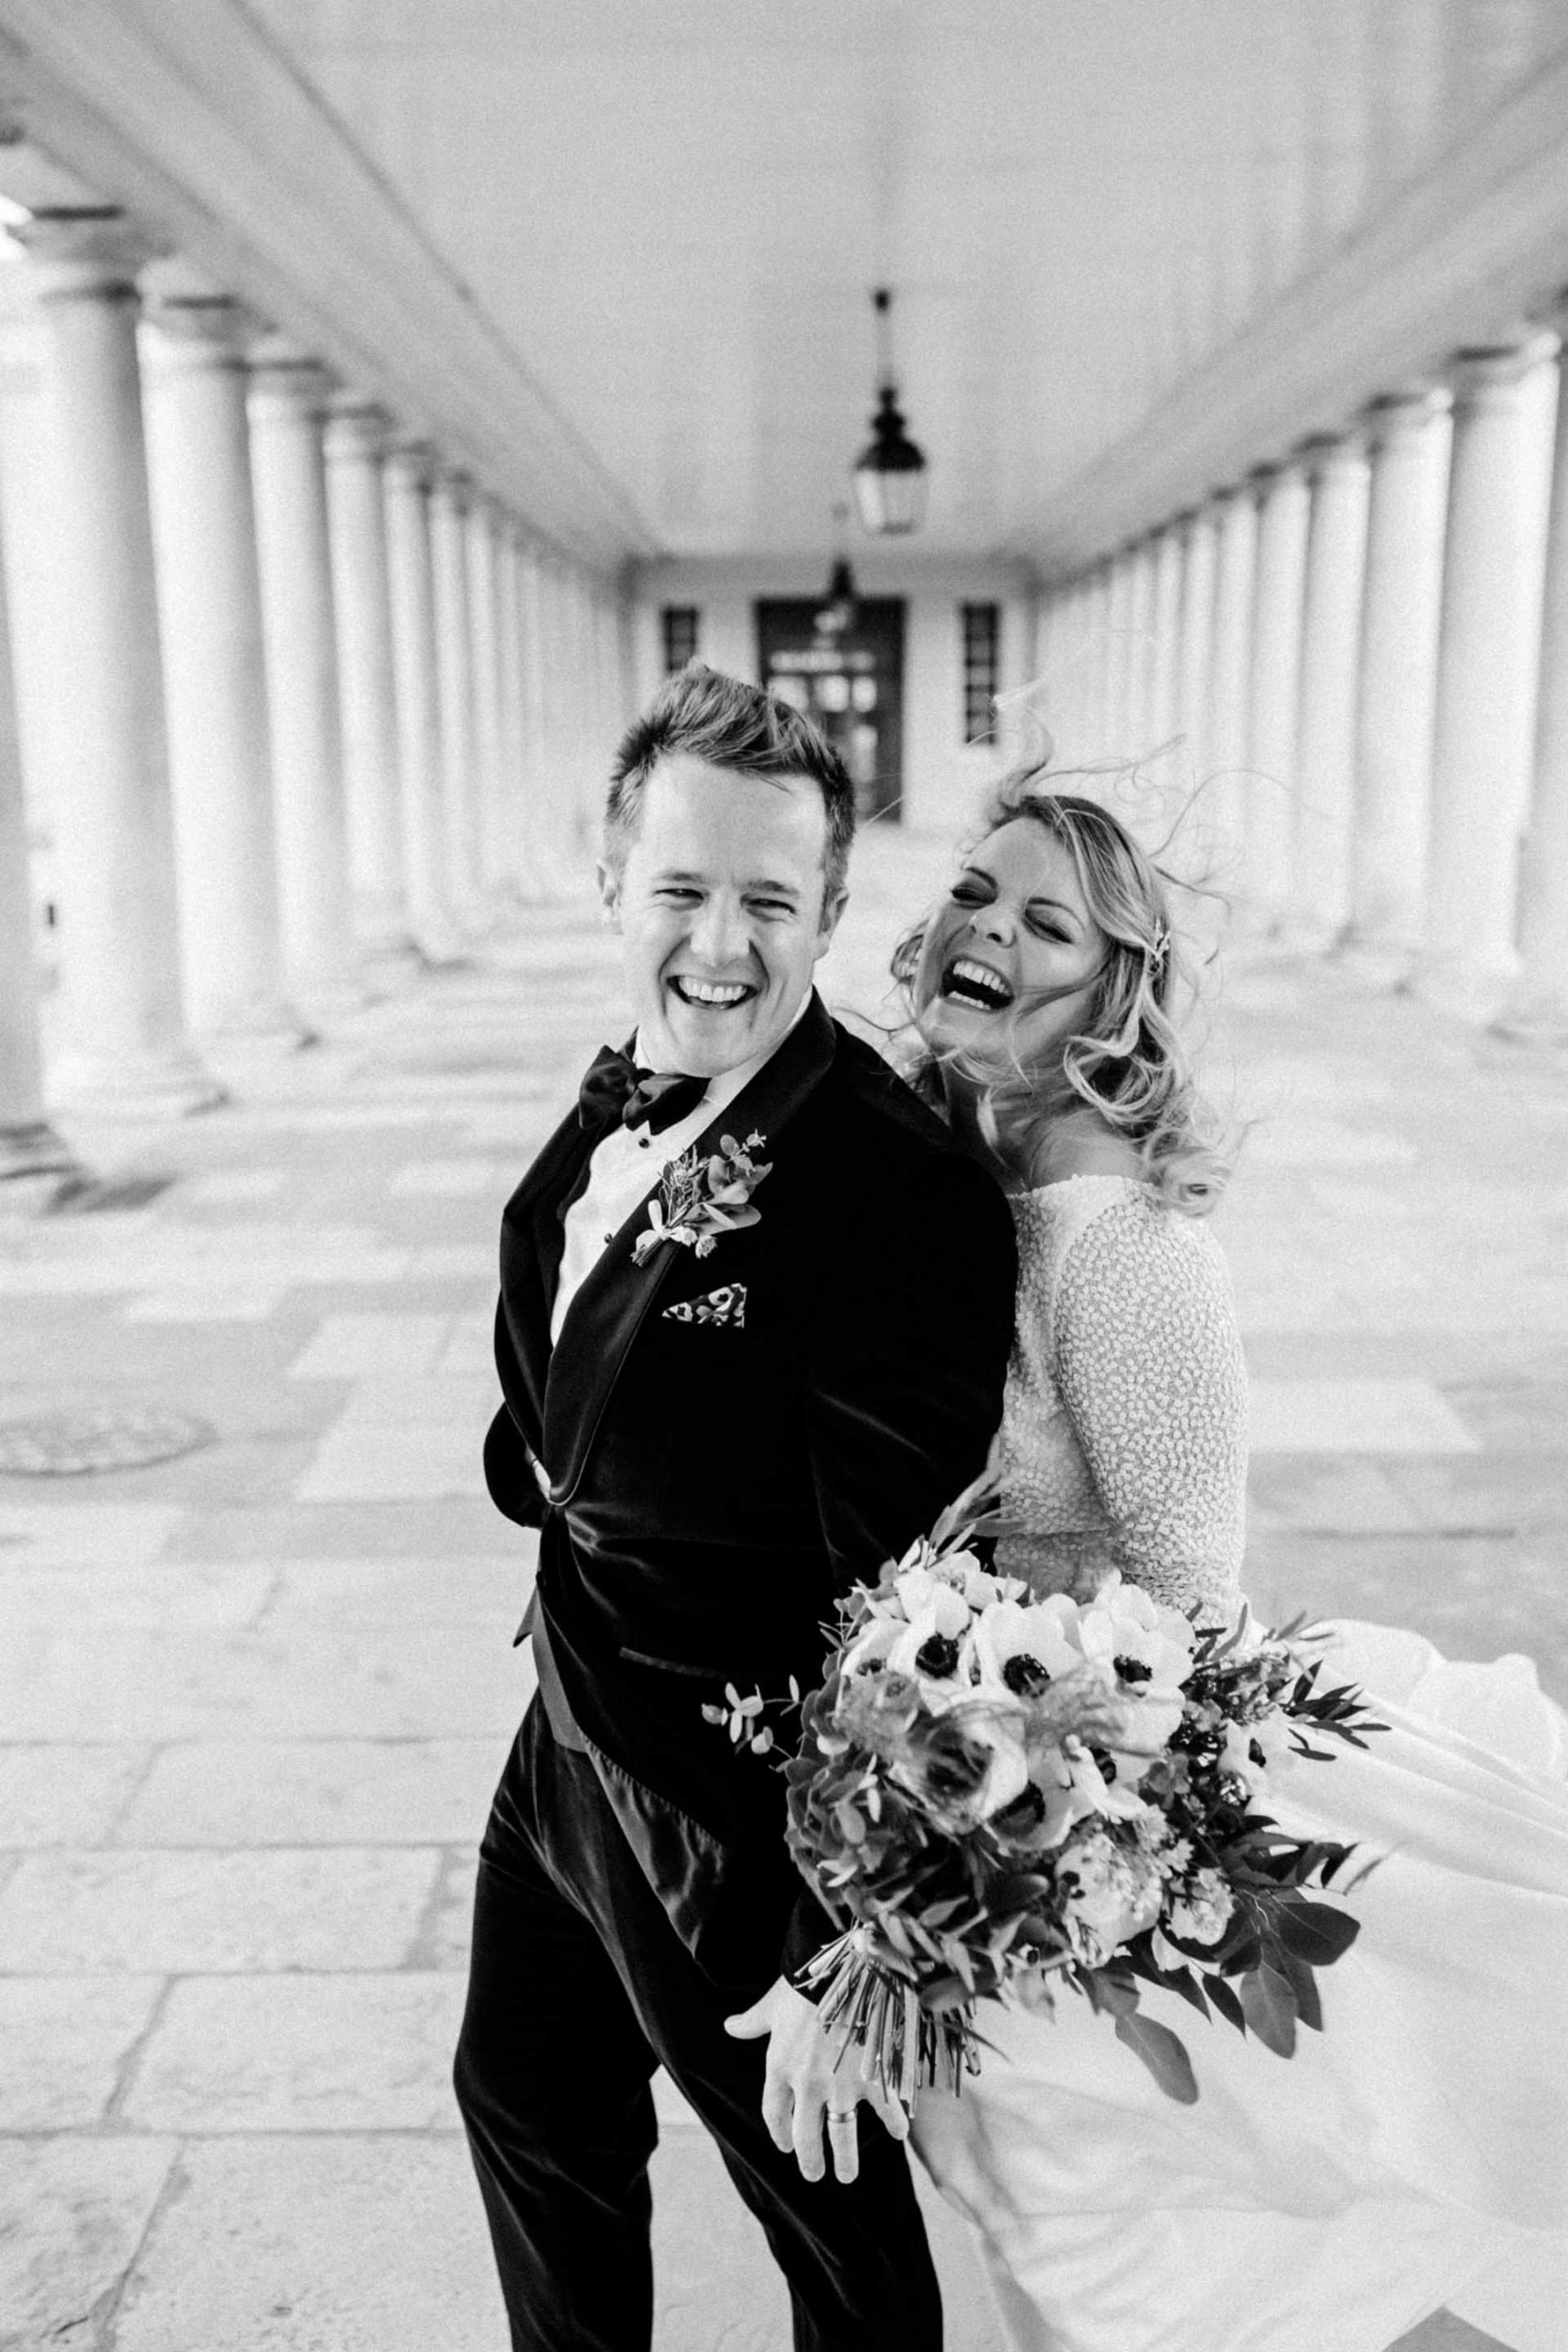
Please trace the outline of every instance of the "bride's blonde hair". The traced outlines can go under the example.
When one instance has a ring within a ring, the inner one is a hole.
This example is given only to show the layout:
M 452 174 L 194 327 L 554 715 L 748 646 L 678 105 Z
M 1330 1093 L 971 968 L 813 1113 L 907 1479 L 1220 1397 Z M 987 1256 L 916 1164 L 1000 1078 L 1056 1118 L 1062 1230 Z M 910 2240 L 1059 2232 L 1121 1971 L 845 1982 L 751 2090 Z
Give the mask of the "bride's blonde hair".
M 1077 771 L 1050 771 L 1044 763 L 1013 770 L 1003 779 L 987 807 L 979 841 L 1020 818 L 1039 824 L 1070 854 L 1087 908 L 1108 944 L 1082 1027 L 1045 1058 L 1027 1063 L 1015 1052 L 989 1058 L 968 1047 L 941 1057 L 923 1047 L 911 1075 L 932 1086 L 940 1060 L 949 1060 L 978 1090 L 980 1126 L 999 1157 L 1028 1173 L 1045 1126 L 1078 1098 L 1138 1148 L 1146 1180 L 1169 1205 L 1195 1216 L 1216 1205 L 1232 1169 L 1218 1125 L 1197 1088 L 1189 1054 L 1172 1010 L 1190 983 L 1171 922 L 1167 877 L 1116 816 L 1099 801 L 1061 786 L 1077 780 Z M 914 1014 L 912 990 L 930 917 L 907 932 L 895 952 L 893 972 Z

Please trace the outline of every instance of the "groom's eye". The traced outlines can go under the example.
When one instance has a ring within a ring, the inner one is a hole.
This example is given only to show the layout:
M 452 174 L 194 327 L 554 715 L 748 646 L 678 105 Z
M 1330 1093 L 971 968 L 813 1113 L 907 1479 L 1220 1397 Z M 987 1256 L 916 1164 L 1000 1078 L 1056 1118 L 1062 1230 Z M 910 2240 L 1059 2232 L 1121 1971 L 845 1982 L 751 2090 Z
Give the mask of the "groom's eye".
M 953 886 L 950 895 L 953 903 L 967 905 L 976 905 L 987 902 L 993 894 L 981 886 L 974 883 L 961 881 Z

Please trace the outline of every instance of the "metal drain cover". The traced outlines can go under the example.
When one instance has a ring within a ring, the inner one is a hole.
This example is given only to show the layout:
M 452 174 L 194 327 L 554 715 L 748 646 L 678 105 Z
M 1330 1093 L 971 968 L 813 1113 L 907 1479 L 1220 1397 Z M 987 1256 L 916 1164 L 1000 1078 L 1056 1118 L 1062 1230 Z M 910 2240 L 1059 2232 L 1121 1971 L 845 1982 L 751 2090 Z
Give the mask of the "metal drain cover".
M 37 1476 L 63 1476 L 144 1466 L 175 1458 L 215 1442 L 217 1433 L 210 1424 L 193 1416 L 156 1408 L 142 1410 L 82 1410 L 0 1422 L 0 1474 Z

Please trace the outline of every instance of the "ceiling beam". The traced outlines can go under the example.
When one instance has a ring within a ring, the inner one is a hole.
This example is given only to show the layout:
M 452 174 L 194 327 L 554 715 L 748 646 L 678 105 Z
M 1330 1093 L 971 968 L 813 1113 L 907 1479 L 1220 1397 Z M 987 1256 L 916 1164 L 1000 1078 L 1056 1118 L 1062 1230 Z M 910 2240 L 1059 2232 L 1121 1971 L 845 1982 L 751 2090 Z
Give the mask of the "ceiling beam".
M 1064 577 L 1284 453 L 1309 434 L 1340 427 L 1378 394 L 1439 376 L 1454 349 L 1503 334 L 1568 277 L 1568 51 L 1515 92 L 1313 272 L 1158 402 L 1143 423 L 1041 504 L 1011 545 L 1049 577 Z
M 351 387 L 385 401 L 403 426 L 433 441 L 562 550 L 606 572 L 658 551 L 658 541 L 617 482 L 299 67 L 235 0 L 180 0 L 177 6 L 110 0 L 0 0 L 0 107 L 9 126 L 136 218 L 156 241 L 324 359 Z

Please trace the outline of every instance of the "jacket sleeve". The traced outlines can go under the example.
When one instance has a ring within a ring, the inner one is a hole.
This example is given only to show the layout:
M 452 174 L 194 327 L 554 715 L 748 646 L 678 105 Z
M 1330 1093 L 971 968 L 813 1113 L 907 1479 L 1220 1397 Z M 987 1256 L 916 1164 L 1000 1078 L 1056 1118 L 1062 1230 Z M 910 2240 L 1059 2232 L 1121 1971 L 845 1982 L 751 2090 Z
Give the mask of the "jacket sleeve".
M 999 1188 L 979 1166 L 954 1154 L 933 1153 L 916 1182 L 871 1202 L 845 1239 L 818 1332 L 808 1387 L 808 1438 L 818 1510 L 838 1593 L 876 1575 L 885 1560 L 902 1552 L 980 1472 L 999 1420 L 1014 1317 L 1016 1251 L 1010 1209 Z M 790 1975 L 834 1932 L 831 1921 L 808 1894 L 802 1894 L 786 1939 L 783 1973 Z
M 542 1527 L 545 1516 L 544 1499 L 534 1473 L 532 1453 L 517 1428 L 507 1405 L 502 1403 L 488 1430 L 483 1447 L 483 1467 L 488 1490 L 498 1510 L 519 1525 L 533 1528 Z

